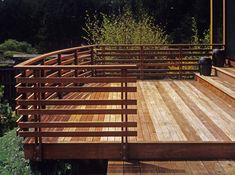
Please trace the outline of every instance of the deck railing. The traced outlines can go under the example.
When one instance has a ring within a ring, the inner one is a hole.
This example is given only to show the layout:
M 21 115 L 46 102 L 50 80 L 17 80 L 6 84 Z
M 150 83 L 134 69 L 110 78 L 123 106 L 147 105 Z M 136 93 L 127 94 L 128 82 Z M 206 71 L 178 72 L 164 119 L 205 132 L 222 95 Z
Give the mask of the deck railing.
M 27 140 L 36 145 L 35 150 L 36 154 L 35 159 L 42 160 L 41 150 L 43 142 L 45 142 L 44 138 L 51 137 L 120 137 L 123 145 L 123 157 L 125 158 L 125 153 L 127 146 L 128 137 L 133 136 L 137 136 L 137 132 L 131 128 L 137 127 L 137 123 L 128 121 L 128 116 L 137 114 L 136 107 L 137 103 L 136 99 L 130 98 L 129 93 L 136 92 L 136 77 L 131 77 L 126 74 L 129 69 L 136 69 L 136 65 L 93 65 L 93 46 L 89 47 L 83 47 L 75 48 L 54 52 L 37 57 L 15 66 L 21 73 L 16 76 L 17 88 L 19 96 L 16 100 L 17 106 L 17 113 L 21 116 L 17 122 L 19 127 L 18 132 L 19 136 L 23 137 Z M 120 116 L 118 120 L 108 122 L 91 119 L 87 121 L 68 121 L 71 115 L 94 115 L 110 115 Z M 105 71 L 112 69 L 119 70 L 119 76 L 111 77 L 94 76 L 94 73 L 101 69 Z M 84 98 L 84 96 L 88 96 L 96 92 L 109 94 L 103 99 L 96 99 Z M 118 93 L 115 98 L 110 99 L 106 97 L 110 94 L 108 93 Z M 78 94 L 76 98 L 72 99 L 67 96 L 72 93 Z M 57 116 L 56 120 L 53 116 Z
M 17 109 L 17 113 L 21 116 L 17 122 L 19 127 L 18 134 L 37 146 L 35 148 L 36 155 L 35 159 L 42 159 L 41 151 L 43 139 L 47 137 L 121 137 L 121 143 L 124 144 L 123 149 L 123 157 L 125 160 L 127 147 L 128 137 L 137 135 L 137 132 L 130 128 L 135 128 L 137 124 L 128 120 L 128 115 L 137 114 L 136 107 L 137 103 L 136 99 L 131 99 L 128 94 L 138 91 L 135 84 L 137 78 L 143 79 L 146 78 L 156 78 L 169 76 L 175 78 L 187 78 L 193 75 L 193 72 L 198 70 L 197 64 L 198 60 L 201 56 L 211 56 L 212 49 L 212 45 L 93 45 L 89 46 L 84 46 L 57 51 L 45 54 L 26 61 L 14 67 L 21 73 L 16 76 L 18 98 L 16 99 Z M 82 121 L 67 121 L 71 115 L 120 115 L 122 119 L 118 122 Z M 95 92 L 110 93 L 119 93 L 116 99 L 87 99 L 82 97 Z M 74 99 L 67 98 L 70 93 L 76 93 L 81 94 Z M 90 130 L 76 130 L 80 128 L 98 128 Z M 115 130 L 103 130 L 99 128 L 119 128 Z M 213 45 L 213 47 L 221 48 L 223 45 Z M 76 108 L 79 106 L 90 106 L 83 108 Z M 93 106 L 107 106 L 105 107 L 97 108 Z M 53 116 L 57 116 L 55 121 Z
M 148 44 L 150 45 L 98 45 L 94 50 L 96 59 L 95 60 L 95 64 L 137 64 L 137 69 L 128 70 L 128 74 L 131 75 L 136 76 L 141 79 L 152 78 L 164 78 L 166 77 L 183 79 L 182 78 L 194 78 L 194 72 L 198 72 L 198 60 L 202 57 L 210 57 L 212 54 L 212 50 L 216 48 L 223 49 L 223 45 L 219 44 L 210 45 L 204 44 L 162 44 L 154 45 Z M 105 72 L 109 75 L 115 75 L 116 70 L 110 70 L 110 72 Z M 102 70 L 98 70 L 97 75 L 102 74 Z

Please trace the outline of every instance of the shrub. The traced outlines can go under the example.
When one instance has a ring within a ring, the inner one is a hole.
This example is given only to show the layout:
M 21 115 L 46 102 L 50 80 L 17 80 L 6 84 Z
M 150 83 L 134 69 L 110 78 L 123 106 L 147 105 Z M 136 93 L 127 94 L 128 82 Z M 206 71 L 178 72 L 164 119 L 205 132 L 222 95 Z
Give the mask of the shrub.
M 8 103 L 4 102 L 1 101 L 1 99 L 1 98 L 3 95 L 3 86 L 0 86 L 0 102 L 1 102 L 0 105 L 0 135 L 1 137 L 4 133 L 4 132 L 8 131 L 12 129 L 16 126 L 16 121 L 17 117 Z
M 0 137 L 0 169 L 1 175 L 27 175 L 31 174 L 29 164 L 29 162 L 24 159 L 23 151 L 21 142 L 23 141 L 18 137 L 16 135 L 16 130 L 14 129 L 5 134 L 3 137 Z
M 196 17 L 192 17 L 192 32 L 191 43 L 194 44 L 210 44 L 210 31 L 209 29 L 204 31 L 203 35 L 201 36 L 199 36 L 198 28 L 196 19 L 194 18 Z
M 85 27 L 83 30 L 86 32 L 87 36 L 83 38 L 90 44 L 164 44 L 169 43 L 169 37 L 165 33 L 163 29 L 159 26 L 154 24 L 153 18 L 143 11 L 139 17 L 135 17 L 129 9 L 124 14 L 116 15 L 110 15 L 100 14 L 99 17 L 97 15 L 93 16 L 87 15 L 87 22 Z
M 22 42 L 20 42 L 16 40 L 12 39 L 9 39 L 4 42 L 5 43 L 0 44 L 0 51 L 3 52 L 3 55 L 5 58 L 9 58 L 13 56 L 13 54 L 18 53 L 27 53 L 32 54 L 37 53 L 37 50 L 36 49 L 32 47 L 32 45 L 24 41 Z

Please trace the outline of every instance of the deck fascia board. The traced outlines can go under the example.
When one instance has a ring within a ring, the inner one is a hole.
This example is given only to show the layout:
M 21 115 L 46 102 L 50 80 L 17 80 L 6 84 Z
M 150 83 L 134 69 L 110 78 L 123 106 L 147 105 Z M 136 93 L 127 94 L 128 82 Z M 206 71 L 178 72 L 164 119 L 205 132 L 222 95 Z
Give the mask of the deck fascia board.
M 141 143 L 128 143 L 128 159 L 131 160 L 200 160 L 235 159 L 235 142 L 169 142 Z M 101 159 L 118 160 L 122 160 L 122 150 L 123 144 L 119 143 L 43 143 L 43 159 Z M 34 155 L 35 149 L 35 144 L 24 144 L 25 155 L 26 159 L 35 159 Z

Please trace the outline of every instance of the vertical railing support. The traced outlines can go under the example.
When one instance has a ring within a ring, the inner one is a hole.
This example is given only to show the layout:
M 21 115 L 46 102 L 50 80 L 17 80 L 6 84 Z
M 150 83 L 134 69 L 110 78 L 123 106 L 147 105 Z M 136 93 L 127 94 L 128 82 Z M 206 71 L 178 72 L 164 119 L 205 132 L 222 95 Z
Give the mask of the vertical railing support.
M 128 160 L 128 137 L 125 135 L 123 135 L 121 139 L 122 143 L 122 159 L 124 160 Z M 122 101 L 124 99 L 126 101 L 128 99 L 127 88 L 128 85 L 127 82 L 122 82 L 121 85 L 122 89 L 121 96 Z M 128 121 L 128 114 L 122 114 L 121 118 L 123 123 L 129 122 Z M 126 77 L 127 75 L 127 69 L 122 69 L 121 72 L 121 77 Z M 123 109 L 127 109 L 128 107 L 127 102 L 124 106 L 122 103 L 121 108 Z M 128 127 L 126 126 L 127 127 L 122 127 L 122 130 L 124 133 L 128 131 Z
M 90 49 L 91 55 L 91 65 L 94 65 L 94 50 L 93 45 Z M 92 78 L 94 75 L 94 70 L 92 68 L 91 73 Z
M 58 54 L 57 61 L 58 65 L 61 65 L 62 60 L 61 59 L 61 54 Z M 60 99 L 64 98 L 63 97 L 61 92 L 58 92 L 58 98 Z M 60 70 L 62 69 L 58 70 L 58 77 L 61 77 L 62 75 L 62 70 Z M 59 87 L 60 86 L 63 84 L 59 83 Z
M 39 137 L 35 137 L 35 160 L 37 161 L 41 161 L 42 159 L 42 137 L 40 136 Z M 35 102 L 36 100 L 38 101 L 37 105 L 34 106 L 35 109 L 40 110 L 42 107 L 41 103 L 42 93 L 40 91 L 41 85 L 43 84 L 39 83 L 35 83 L 34 87 L 35 89 L 34 94 L 34 98 Z M 40 78 L 43 73 L 43 70 L 34 70 L 34 77 L 36 78 Z M 41 116 L 40 114 L 36 114 L 34 117 L 35 122 L 41 122 Z M 35 132 L 38 132 L 40 135 L 41 130 L 41 128 L 35 128 Z
M 140 79 L 144 79 L 144 60 L 143 53 L 144 51 L 143 46 L 140 46 L 140 56 L 139 54 L 140 60 L 140 68 L 139 66 L 140 70 Z
M 45 69 L 44 71 L 43 68 L 40 72 L 40 77 L 45 77 L 46 75 Z M 41 94 L 41 99 L 45 100 L 46 98 L 46 94 L 47 93 L 43 92 Z M 44 87 L 45 85 L 45 83 L 41 83 L 41 87 Z M 41 108 L 44 109 L 47 107 L 44 105 L 42 105 Z M 45 63 L 45 59 L 43 59 L 42 64 L 43 66 Z
M 78 50 L 75 50 L 74 55 L 74 65 L 78 65 Z M 74 76 L 77 77 L 78 77 L 78 71 L 80 70 L 75 69 L 74 72 Z M 77 86 L 80 84 L 76 83 L 73 85 Z
M 182 60 L 182 48 L 180 45 L 179 50 L 179 61 L 180 59 L 179 64 L 179 79 L 182 79 L 182 63 L 183 65 Z
M 28 115 L 23 115 L 22 120 L 23 122 L 27 122 L 28 120 Z M 22 95 L 22 99 L 27 100 L 28 96 L 27 97 L 27 93 L 23 93 Z M 28 70 L 23 70 L 22 75 L 22 77 L 26 77 L 27 71 Z M 28 85 L 26 83 L 22 83 L 21 86 L 21 87 L 25 87 Z M 22 109 L 27 109 L 28 106 L 22 105 Z M 24 129 L 22 130 L 26 131 L 29 129 Z

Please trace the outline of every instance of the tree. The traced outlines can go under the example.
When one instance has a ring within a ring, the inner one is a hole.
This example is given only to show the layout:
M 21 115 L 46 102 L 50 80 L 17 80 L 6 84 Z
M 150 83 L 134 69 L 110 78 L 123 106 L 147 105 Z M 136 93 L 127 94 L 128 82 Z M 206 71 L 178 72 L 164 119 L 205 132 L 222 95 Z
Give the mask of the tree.
M 100 22 L 99 17 L 95 16 L 87 16 L 87 21 L 86 26 L 83 30 L 87 33 L 87 37 L 84 36 L 88 43 L 94 44 L 165 44 L 169 42 L 169 38 L 168 37 L 160 26 L 153 24 L 153 18 L 146 13 L 143 13 L 137 18 L 134 17 L 130 9 L 123 14 L 117 15 L 109 15 L 101 14 L 101 20 Z

